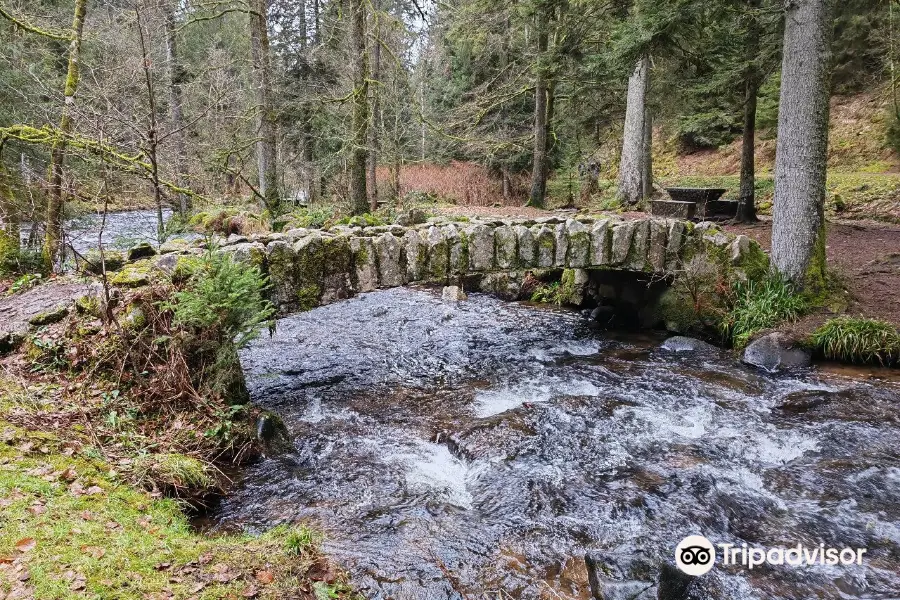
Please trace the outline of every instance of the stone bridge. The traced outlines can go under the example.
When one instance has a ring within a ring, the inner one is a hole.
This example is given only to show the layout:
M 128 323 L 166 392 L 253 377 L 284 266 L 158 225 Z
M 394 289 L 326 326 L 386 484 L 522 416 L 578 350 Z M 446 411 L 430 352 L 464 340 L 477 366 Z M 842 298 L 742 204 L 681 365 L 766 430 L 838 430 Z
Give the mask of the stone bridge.
M 270 277 L 273 301 L 282 315 L 333 302 L 364 292 L 416 283 L 463 284 L 466 289 L 497 293 L 509 297 L 518 297 L 525 273 L 550 270 L 575 270 L 575 276 L 584 283 L 591 272 L 628 273 L 653 281 L 669 279 L 688 259 L 700 252 L 712 252 L 736 265 L 757 245 L 745 236 L 735 236 L 717 230 L 713 224 L 654 218 L 627 220 L 616 217 L 579 216 L 567 219 L 552 217 L 535 219 L 455 220 L 439 217 L 417 226 L 335 226 L 327 230 L 295 229 L 285 232 L 246 237 L 233 235 L 222 243 L 221 250 L 257 265 Z M 161 250 L 163 254 L 179 249 L 167 244 Z

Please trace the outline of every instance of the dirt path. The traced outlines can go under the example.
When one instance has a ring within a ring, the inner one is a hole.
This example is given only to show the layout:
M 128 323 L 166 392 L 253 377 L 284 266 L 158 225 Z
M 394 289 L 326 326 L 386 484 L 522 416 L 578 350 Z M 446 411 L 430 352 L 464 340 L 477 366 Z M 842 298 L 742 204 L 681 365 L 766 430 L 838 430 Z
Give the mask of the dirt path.
M 852 297 L 849 313 L 877 318 L 900 324 L 900 226 L 871 222 L 855 221 L 851 222 L 829 222 L 827 230 L 827 256 L 829 264 L 843 277 Z M 727 230 L 745 234 L 758 241 L 765 250 L 769 251 L 771 244 L 771 221 L 762 221 L 753 225 L 727 226 Z

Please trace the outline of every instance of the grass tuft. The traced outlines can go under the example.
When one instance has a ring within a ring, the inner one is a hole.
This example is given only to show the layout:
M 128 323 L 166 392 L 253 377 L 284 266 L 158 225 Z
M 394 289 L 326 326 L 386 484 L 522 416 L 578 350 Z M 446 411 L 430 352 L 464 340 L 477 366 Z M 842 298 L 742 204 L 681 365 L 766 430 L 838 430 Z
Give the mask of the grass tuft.
M 828 321 L 816 330 L 812 336 L 815 347 L 828 359 L 860 363 L 879 363 L 883 365 L 896 364 L 900 359 L 900 333 L 895 326 L 890 323 L 873 319 L 846 317 L 838 317 Z
M 786 321 L 796 321 L 808 308 L 806 300 L 799 294 L 791 283 L 774 273 L 759 281 L 736 282 L 732 287 L 732 307 L 721 323 L 721 329 L 726 338 L 730 338 L 736 347 L 743 347 L 755 333 L 775 326 Z

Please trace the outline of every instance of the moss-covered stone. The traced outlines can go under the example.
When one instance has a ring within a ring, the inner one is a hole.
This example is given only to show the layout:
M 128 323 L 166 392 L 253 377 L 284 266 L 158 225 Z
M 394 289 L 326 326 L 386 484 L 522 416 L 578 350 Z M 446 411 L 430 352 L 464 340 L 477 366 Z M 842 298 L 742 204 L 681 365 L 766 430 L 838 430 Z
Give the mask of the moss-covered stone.
M 402 239 L 403 249 L 406 267 L 406 280 L 410 282 L 420 281 L 425 277 L 428 259 L 427 245 L 418 231 L 411 229 L 406 231 Z
M 555 262 L 555 254 L 556 240 L 554 230 L 547 226 L 542 224 L 533 229 L 534 235 L 536 242 L 536 249 L 537 255 L 536 260 L 538 268 L 549 268 L 554 266 Z
M 569 219 L 566 224 L 568 249 L 567 250 L 566 265 L 570 268 L 584 268 L 588 266 L 590 262 L 591 240 L 590 234 L 588 228 L 577 220 Z
M 35 315 L 29 319 L 29 324 L 36 327 L 48 325 L 60 322 L 62 320 L 68 315 L 69 307 L 67 304 L 61 305 Z
M 317 285 L 308 285 L 300 288 L 296 293 L 296 304 L 299 311 L 306 311 L 315 308 L 320 304 L 319 300 L 322 293 L 321 287 Z
M 84 254 L 84 261 L 80 263 L 79 267 L 83 272 L 98 275 L 102 274 L 104 261 L 107 272 L 117 271 L 125 265 L 126 261 L 126 257 L 123 252 L 112 250 L 105 250 L 101 257 L 99 250 L 93 249 Z
M 450 248 L 442 230 L 439 227 L 433 226 L 428 229 L 427 236 L 427 279 L 434 281 L 444 281 L 448 278 L 450 269 Z
M 496 266 L 501 269 L 512 269 L 516 267 L 518 262 L 517 251 L 517 236 L 515 230 L 510 226 L 505 225 L 496 228 L 494 234 L 495 244 Z
M 580 306 L 584 303 L 585 297 L 586 286 L 589 280 L 589 276 L 587 271 L 583 269 L 565 269 L 561 276 L 558 294 L 558 300 L 560 304 L 576 306 Z
M 125 266 L 110 278 L 110 283 L 115 286 L 130 288 L 141 287 L 150 283 L 152 276 L 152 262 L 148 260 L 142 260 Z
M 148 242 L 142 242 L 130 248 L 127 252 L 127 260 L 130 262 L 152 257 L 157 254 L 157 250 Z

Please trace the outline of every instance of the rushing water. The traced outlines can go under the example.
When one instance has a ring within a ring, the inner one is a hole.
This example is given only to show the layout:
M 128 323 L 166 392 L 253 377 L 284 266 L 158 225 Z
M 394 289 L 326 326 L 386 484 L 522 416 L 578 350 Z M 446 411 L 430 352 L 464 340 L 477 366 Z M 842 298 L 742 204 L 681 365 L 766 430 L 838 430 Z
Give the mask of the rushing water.
M 99 247 L 101 228 L 102 224 L 104 248 L 125 249 L 142 242 L 147 242 L 158 246 L 158 218 L 156 210 L 129 210 L 131 211 L 107 212 L 105 225 L 101 213 L 88 213 L 66 222 L 64 228 L 67 237 L 66 242 L 72 246 L 78 253 L 83 255 Z M 22 230 L 23 241 L 27 241 L 31 229 L 27 224 Z M 166 207 L 163 211 L 164 222 L 173 212 Z
M 432 291 L 398 289 L 373 293 L 279 321 L 275 337 L 260 339 L 241 355 L 255 401 L 282 413 L 294 440 L 294 453 L 265 460 L 250 468 L 216 515 L 218 527 L 256 530 L 287 522 L 310 522 L 327 532 L 326 549 L 350 571 L 362 593 L 372 598 L 590 598 L 584 554 L 654 561 L 668 559 L 683 536 L 702 533 L 713 541 L 766 546 L 829 545 L 869 549 L 862 566 L 762 567 L 751 571 L 719 565 L 704 577 L 703 598 L 888 598 L 900 596 L 900 387 L 889 381 L 862 381 L 823 371 L 772 377 L 743 366 L 726 354 L 674 355 L 658 349 L 659 339 L 617 337 L 592 329 L 578 314 L 507 303 L 479 294 L 460 304 L 445 303 Z M 653 590 L 621 597 L 655 598 Z

